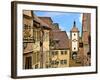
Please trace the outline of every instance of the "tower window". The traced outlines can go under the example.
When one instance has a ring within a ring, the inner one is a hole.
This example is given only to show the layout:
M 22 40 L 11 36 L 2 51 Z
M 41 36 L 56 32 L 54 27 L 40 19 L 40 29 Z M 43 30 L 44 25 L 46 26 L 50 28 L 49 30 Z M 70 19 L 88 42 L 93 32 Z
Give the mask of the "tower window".
M 73 35 L 76 36 L 76 34 Z
M 74 46 L 74 51 L 76 49 Z

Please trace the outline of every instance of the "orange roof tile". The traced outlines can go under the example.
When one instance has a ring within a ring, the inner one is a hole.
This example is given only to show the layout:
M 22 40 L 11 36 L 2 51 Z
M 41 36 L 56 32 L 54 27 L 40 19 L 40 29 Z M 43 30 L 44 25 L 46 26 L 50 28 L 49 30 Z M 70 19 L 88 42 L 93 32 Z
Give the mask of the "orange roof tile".
M 67 33 L 64 31 L 56 31 L 58 32 L 53 31 L 53 40 L 58 40 L 59 42 L 58 43 L 58 47 L 57 45 L 56 49 L 65 49 L 69 48 L 69 39 Z

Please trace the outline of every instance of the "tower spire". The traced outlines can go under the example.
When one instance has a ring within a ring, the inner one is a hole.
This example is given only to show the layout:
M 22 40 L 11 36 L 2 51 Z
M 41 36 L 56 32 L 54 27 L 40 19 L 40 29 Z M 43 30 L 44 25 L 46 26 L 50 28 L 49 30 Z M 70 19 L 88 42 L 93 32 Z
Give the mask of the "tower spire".
M 76 22 L 74 20 L 74 24 L 73 27 L 76 27 Z

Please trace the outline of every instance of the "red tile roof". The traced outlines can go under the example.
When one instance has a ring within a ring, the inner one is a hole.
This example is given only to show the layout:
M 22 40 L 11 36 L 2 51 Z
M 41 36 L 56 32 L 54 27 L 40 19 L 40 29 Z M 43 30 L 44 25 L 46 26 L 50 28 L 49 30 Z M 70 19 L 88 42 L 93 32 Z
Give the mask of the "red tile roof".
M 41 17 L 39 16 L 40 19 L 48 25 L 49 25 L 50 28 L 52 28 L 52 24 L 53 22 L 51 18 L 52 17 Z
M 64 31 L 56 31 L 58 32 L 53 31 L 53 40 L 58 40 L 59 42 L 58 43 L 58 47 L 57 45 L 56 49 L 68 49 L 69 47 L 69 41 L 67 33 Z
M 51 29 L 49 25 L 42 20 L 37 16 L 34 14 L 34 18 L 33 18 L 36 22 L 41 23 L 39 24 L 45 28 Z M 34 24 L 34 23 L 33 22 L 33 24 Z
M 51 17 L 39 17 L 39 18 L 49 25 L 52 25 L 53 21 L 52 21 Z

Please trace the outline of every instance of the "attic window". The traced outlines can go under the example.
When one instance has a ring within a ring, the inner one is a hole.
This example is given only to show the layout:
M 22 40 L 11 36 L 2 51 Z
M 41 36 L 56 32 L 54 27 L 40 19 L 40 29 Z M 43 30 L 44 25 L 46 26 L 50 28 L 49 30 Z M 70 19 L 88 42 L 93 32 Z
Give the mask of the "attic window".
M 76 36 L 76 34 L 73 35 Z

